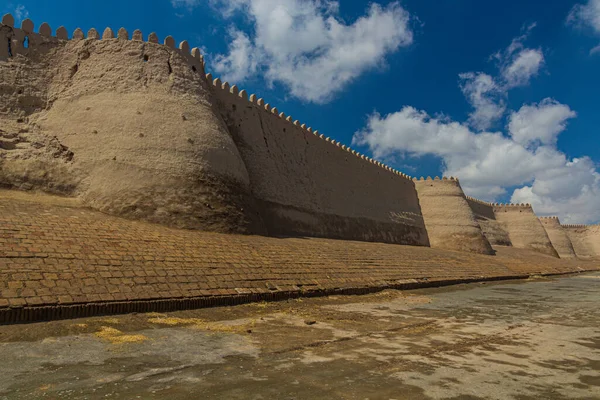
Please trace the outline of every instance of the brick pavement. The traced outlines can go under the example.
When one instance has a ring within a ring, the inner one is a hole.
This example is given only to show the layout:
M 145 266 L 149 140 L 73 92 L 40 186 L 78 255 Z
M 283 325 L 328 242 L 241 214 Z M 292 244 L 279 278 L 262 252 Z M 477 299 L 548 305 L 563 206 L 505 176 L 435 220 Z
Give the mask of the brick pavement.
M 598 263 L 560 260 L 522 250 L 501 247 L 497 256 L 487 256 L 408 246 L 311 238 L 276 238 L 219 234 L 168 228 L 163 226 L 113 217 L 81 207 L 74 200 L 0 190 L 0 322 L 66 317 L 102 313 L 173 309 L 336 292 L 361 293 L 385 287 L 407 287 L 475 280 L 517 277 L 598 269 Z

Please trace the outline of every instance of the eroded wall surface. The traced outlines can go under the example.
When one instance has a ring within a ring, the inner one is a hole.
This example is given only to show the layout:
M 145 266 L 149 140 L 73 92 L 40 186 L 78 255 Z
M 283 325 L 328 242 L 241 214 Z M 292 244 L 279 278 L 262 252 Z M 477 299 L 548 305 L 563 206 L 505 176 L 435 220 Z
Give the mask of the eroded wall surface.
M 572 243 L 575 253 L 579 259 L 600 259 L 600 225 L 563 225 L 563 229 L 567 234 Z
M 426 180 L 415 180 L 416 186 L 423 215 L 432 248 L 446 249 L 486 254 L 494 254 L 492 247 L 484 235 L 466 199 L 458 180 L 452 179 L 427 178 Z
M 575 258 L 576 256 L 571 240 L 560 223 L 558 217 L 541 217 L 539 219 L 547 233 L 553 246 L 561 258 Z
M 512 246 L 508 232 L 506 231 L 496 219 L 492 204 L 467 196 L 467 201 L 484 235 L 491 245 Z
M 552 256 L 558 257 L 558 254 L 554 248 L 547 233 L 539 220 L 530 205 L 507 204 L 505 205 L 494 205 L 493 210 L 497 220 L 505 231 L 507 231 L 511 242 L 514 247 L 538 251 L 538 252 Z

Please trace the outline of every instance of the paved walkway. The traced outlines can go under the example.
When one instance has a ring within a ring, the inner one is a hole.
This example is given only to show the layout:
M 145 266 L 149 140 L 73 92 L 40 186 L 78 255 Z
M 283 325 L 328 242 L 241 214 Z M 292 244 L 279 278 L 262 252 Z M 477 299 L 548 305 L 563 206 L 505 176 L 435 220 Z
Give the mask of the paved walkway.
M 63 317 L 104 312 L 116 313 L 132 311 L 131 302 L 160 302 L 140 311 L 157 307 L 182 308 L 210 305 L 203 300 L 216 296 L 224 299 L 243 298 L 247 301 L 293 294 L 381 287 L 427 282 L 446 281 L 559 273 L 598 268 L 597 264 L 565 261 L 514 249 L 501 249 L 496 257 L 476 255 L 418 247 L 309 238 L 274 238 L 218 234 L 168 228 L 163 226 L 113 217 L 83 208 L 75 200 L 0 190 L 0 322 Z M 48 314 L 48 310 L 36 313 L 15 312 L 18 308 L 81 305 L 91 303 L 114 304 L 108 309 L 72 309 L 73 315 Z M 159 301 L 172 299 L 204 301 L 178 303 L 168 306 Z
M 76 399 L 166 399 L 170 400 L 217 399 L 432 400 L 507 400 L 600 399 L 600 272 L 575 276 L 459 286 L 411 291 L 387 291 L 363 296 L 336 296 L 164 313 L 146 313 L 0 326 L 0 400 Z

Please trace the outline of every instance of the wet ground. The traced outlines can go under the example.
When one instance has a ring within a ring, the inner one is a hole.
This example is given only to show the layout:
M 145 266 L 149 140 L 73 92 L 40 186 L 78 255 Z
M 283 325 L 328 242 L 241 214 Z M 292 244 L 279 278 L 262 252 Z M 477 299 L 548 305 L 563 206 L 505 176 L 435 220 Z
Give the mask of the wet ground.
M 386 291 L 372 295 L 297 300 L 162 314 L 141 314 L 0 327 L 0 399 L 369 399 L 600 399 L 600 272 L 569 277 L 488 284 L 458 285 L 450 288 L 409 291 Z

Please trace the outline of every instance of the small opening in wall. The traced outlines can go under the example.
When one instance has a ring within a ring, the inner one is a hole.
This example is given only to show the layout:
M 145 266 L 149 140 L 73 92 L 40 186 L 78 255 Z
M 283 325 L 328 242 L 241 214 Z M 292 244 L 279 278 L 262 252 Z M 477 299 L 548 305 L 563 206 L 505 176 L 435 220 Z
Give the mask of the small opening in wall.
M 149 56 L 148 55 L 144 55 L 143 57 L 143 61 L 146 62 L 150 61 L 149 60 Z
M 192 66 L 192 68 L 193 72 L 197 72 L 197 68 L 194 66 Z
M 29 48 L 29 37 L 27 36 L 25 36 L 23 43 L 23 47 L 27 49 Z
M 12 51 L 12 42 L 10 38 L 6 39 L 8 40 L 8 51 L 9 57 L 12 57 L 13 56 Z

